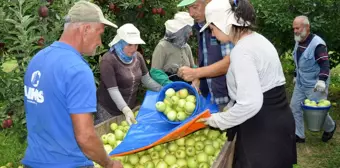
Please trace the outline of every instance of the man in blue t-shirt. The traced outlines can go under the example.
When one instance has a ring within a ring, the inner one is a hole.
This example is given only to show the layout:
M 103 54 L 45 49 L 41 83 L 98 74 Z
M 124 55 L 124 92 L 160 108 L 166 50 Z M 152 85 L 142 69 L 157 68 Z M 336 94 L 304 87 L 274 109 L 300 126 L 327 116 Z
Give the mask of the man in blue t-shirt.
M 92 113 L 96 111 L 96 88 L 93 74 L 89 66 L 81 54 L 88 55 L 93 55 L 96 51 L 97 46 L 101 45 L 101 35 L 104 31 L 104 25 L 108 25 L 114 27 L 118 26 L 105 19 L 99 7 L 92 3 L 85 1 L 78 1 L 70 10 L 66 18 L 65 29 L 59 41 L 55 42 L 51 45 L 37 53 L 30 62 L 27 68 L 24 79 L 24 89 L 25 95 L 24 100 L 26 115 L 28 135 L 28 145 L 22 162 L 26 167 L 33 168 L 78 168 L 93 167 L 93 161 L 106 168 L 122 168 L 122 164 L 116 161 L 112 161 L 106 152 L 100 139 L 96 134 L 94 127 Z

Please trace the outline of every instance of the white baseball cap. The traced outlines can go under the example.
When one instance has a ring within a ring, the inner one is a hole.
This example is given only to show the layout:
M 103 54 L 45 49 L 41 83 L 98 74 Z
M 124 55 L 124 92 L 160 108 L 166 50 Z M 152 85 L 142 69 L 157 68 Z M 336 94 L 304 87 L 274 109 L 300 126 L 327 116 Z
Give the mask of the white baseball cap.
M 200 32 L 202 32 L 212 23 L 224 33 L 228 35 L 229 35 L 232 25 L 241 26 L 245 25 L 244 24 L 243 20 L 240 19 L 238 23 L 236 19 L 235 15 L 231 8 L 232 8 L 228 0 L 211 0 L 207 5 L 205 9 L 206 24 L 201 28 Z
M 111 47 L 115 44 L 119 42 L 121 40 L 123 40 L 129 44 L 145 44 L 145 42 L 141 39 L 140 35 L 140 31 L 132 24 L 130 23 L 126 23 L 128 24 L 125 24 L 118 29 L 117 30 L 117 34 L 114 38 L 109 44 L 109 47 Z
M 184 12 L 179 12 L 175 14 L 174 19 L 167 20 L 164 25 L 165 25 L 166 30 L 171 31 L 169 32 L 175 33 L 187 25 L 192 26 L 194 25 L 194 19 L 188 14 L 190 13 Z

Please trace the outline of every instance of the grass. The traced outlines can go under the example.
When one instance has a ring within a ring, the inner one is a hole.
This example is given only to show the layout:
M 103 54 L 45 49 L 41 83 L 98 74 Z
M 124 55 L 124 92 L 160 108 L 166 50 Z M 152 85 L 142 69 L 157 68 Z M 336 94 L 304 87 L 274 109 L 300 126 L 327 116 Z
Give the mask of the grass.
M 21 136 L 18 132 L 12 131 L 9 129 L 5 130 L 2 130 L 0 133 L 0 168 L 2 165 L 6 165 L 9 161 L 10 162 L 14 163 L 15 167 L 18 167 L 20 165 L 20 161 L 24 155 L 25 150 L 27 145 L 26 141 L 22 140 L 22 134 Z
M 332 140 L 327 143 L 321 141 L 322 132 L 311 132 L 306 129 L 306 143 L 302 144 L 297 144 L 298 156 L 298 168 L 340 168 L 340 101 L 340 66 L 332 70 L 333 77 L 332 82 L 336 85 L 331 86 L 330 91 L 330 95 L 329 99 L 333 102 L 337 102 L 337 106 L 331 108 L 330 114 L 334 120 L 337 120 L 337 124 L 338 128 Z M 22 136 L 14 128 L 11 128 L 15 130 L 4 130 L 0 131 L 0 166 L 8 163 L 9 162 L 13 162 L 16 167 L 21 163 L 19 163 L 23 156 L 27 145 L 25 141 L 20 140 Z M 286 74 L 288 95 L 292 95 L 292 86 L 291 82 L 292 78 L 287 72 Z

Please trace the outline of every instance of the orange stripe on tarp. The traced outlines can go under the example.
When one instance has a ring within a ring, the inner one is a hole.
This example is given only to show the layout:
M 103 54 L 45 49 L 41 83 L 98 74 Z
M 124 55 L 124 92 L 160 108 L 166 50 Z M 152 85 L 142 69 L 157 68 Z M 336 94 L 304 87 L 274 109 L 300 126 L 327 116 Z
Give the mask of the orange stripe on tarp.
M 203 123 L 195 122 L 198 120 L 202 118 L 207 118 L 211 116 L 209 108 L 203 112 L 190 121 L 185 124 L 181 127 L 165 136 L 154 143 L 144 147 L 134 150 L 117 154 L 111 155 L 112 159 L 114 157 L 123 156 L 131 154 L 145 150 L 151 148 L 160 144 L 178 139 L 183 137 L 189 134 L 198 130 L 206 127 L 207 126 Z

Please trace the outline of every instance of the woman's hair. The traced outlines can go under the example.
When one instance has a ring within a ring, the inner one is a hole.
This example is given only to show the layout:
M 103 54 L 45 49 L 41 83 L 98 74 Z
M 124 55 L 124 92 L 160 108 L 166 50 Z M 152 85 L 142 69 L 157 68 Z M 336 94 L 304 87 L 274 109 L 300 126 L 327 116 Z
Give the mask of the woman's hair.
M 231 10 L 235 13 L 235 18 L 238 23 L 245 23 L 241 26 L 239 26 L 233 25 L 232 28 L 231 32 L 233 40 L 238 39 L 239 39 L 242 34 L 250 31 L 255 29 L 256 15 L 255 10 L 249 0 L 229 0 L 230 3 L 232 8 Z

